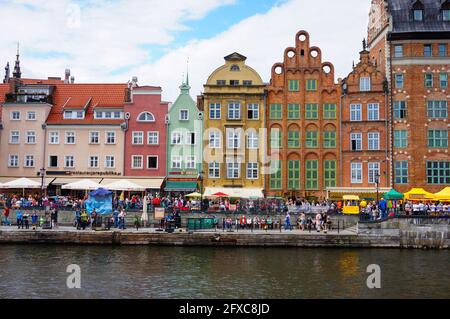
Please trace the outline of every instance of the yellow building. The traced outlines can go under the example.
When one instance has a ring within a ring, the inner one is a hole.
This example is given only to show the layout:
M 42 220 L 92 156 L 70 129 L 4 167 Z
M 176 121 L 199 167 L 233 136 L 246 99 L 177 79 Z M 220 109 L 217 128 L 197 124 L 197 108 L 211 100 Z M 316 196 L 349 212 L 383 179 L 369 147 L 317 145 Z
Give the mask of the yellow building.
M 213 72 L 204 86 L 205 91 L 202 97 L 204 108 L 204 187 L 206 196 L 221 192 L 233 197 L 243 198 L 264 197 L 263 190 L 265 186 L 265 176 L 264 172 L 266 140 L 265 123 L 265 86 L 259 74 L 245 63 L 247 58 L 237 53 L 225 57 L 225 64 Z

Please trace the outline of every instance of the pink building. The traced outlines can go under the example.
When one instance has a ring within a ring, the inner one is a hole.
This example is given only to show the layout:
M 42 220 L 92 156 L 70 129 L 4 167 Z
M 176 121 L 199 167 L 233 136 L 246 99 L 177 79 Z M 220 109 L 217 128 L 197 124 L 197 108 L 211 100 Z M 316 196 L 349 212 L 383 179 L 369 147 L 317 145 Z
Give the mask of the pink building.
M 161 87 L 144 86 L 140 87 L 134 83 L 130 93 L 131 102 L 125 104 L 124 111 L 127 124 L 127 129 L 125 135 L 125 165 L 124 176 L 131 177 L 152 178 L 156 180 L 152 188 L 159 189 L 166 175 L 167 131 L 166 119 L 169 103 L 161 101 L 161 95 L 162 91 Z

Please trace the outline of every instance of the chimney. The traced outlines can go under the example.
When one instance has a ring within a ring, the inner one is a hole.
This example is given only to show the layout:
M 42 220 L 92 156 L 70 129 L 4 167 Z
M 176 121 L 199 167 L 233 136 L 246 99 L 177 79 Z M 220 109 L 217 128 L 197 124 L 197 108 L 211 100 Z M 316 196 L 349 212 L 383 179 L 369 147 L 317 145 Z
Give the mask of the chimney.
M 70 69 L 66 69 L 65 72 L 65 78 L 64 82 L 65 84 L 69 84 L 70 82 L 70 77 L 71 73 Z
M 76 77 L 72 76 L 70 78 L 70 83 L 73 84 L 75 83 L 75 78 Z

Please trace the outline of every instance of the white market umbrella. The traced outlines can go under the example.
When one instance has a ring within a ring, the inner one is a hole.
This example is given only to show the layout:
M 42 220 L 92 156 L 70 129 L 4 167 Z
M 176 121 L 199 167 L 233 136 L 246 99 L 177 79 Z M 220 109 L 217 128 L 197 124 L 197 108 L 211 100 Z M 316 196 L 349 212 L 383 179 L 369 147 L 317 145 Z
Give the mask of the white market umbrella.
M 103 186 L 93 181 L 88 179 L 84 179 L 79 181 L 67 184 L 62 186 L 62 189 L 73 190 L 96 190 L 103 187 Z
M 108 184 L 103 186 L 103 187 L 110 190 L 121 191 L 145 191 L 146 189 L 145 187 L 131 182 L 127 180 L 121 180 Z
M 21 179 L 14 180 L 4 184 L 1 184 L 1 187 L 5 189 L 16 189 L 41 188 L 41 184 L 27 178 L 19 178 Z

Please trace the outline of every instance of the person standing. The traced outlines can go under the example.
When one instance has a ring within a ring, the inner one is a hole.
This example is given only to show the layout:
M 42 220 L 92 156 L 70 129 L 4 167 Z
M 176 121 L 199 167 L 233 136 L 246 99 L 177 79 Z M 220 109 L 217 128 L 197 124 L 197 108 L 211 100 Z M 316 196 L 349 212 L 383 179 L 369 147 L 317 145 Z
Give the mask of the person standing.
M 288 212 L 285 218 L 285 230 L 292 230 L 291 227 L 291 220 L 290 215 Z
M 87 211 L 83 211 L 80 217 L 81 223 L 81 227 L 84 231 L 85 230 L 87 225 L 88 219 L 89 218 L 87 213 L 85 212 Z
M 23 230 L 23 215 L 21 211 L 19 209 L 17 212 L 17 217 L 16 215 L 17 221 L 17 225 L 19 230 L 22 227 Z
M 386 214 L 387 210 L 387 203 L 385 199 L 383 197 L 380 202 L 379 201 L 378 206 L 381 212 L 380 215 L 380 219 L 383 219 L 388 215 Z
M 137 231 L 139 231 L 139 229 L 141 225 L 141 221 L 140 217 L 136 214 L 134 218 L 134 224 Z
M 9 220 L 8 220 L 10 213 L 10 208 L 6 205 L 5 205 L 3 214 L 4 216 L 4 225 L 7 226 L 11 226 L 11 224 Z
M 33 230 L 36 230 L 38 226 L 38 216 L 36 212 L 33 212 L 32 217 L 31 215 L 32 221 L 32 226 Z
M 321 224 L 322 216 L 319 211 L 319 213 L 316 214 L 315 223 L 316 227 L 316 231 L 320 233 L 321 231 Z

